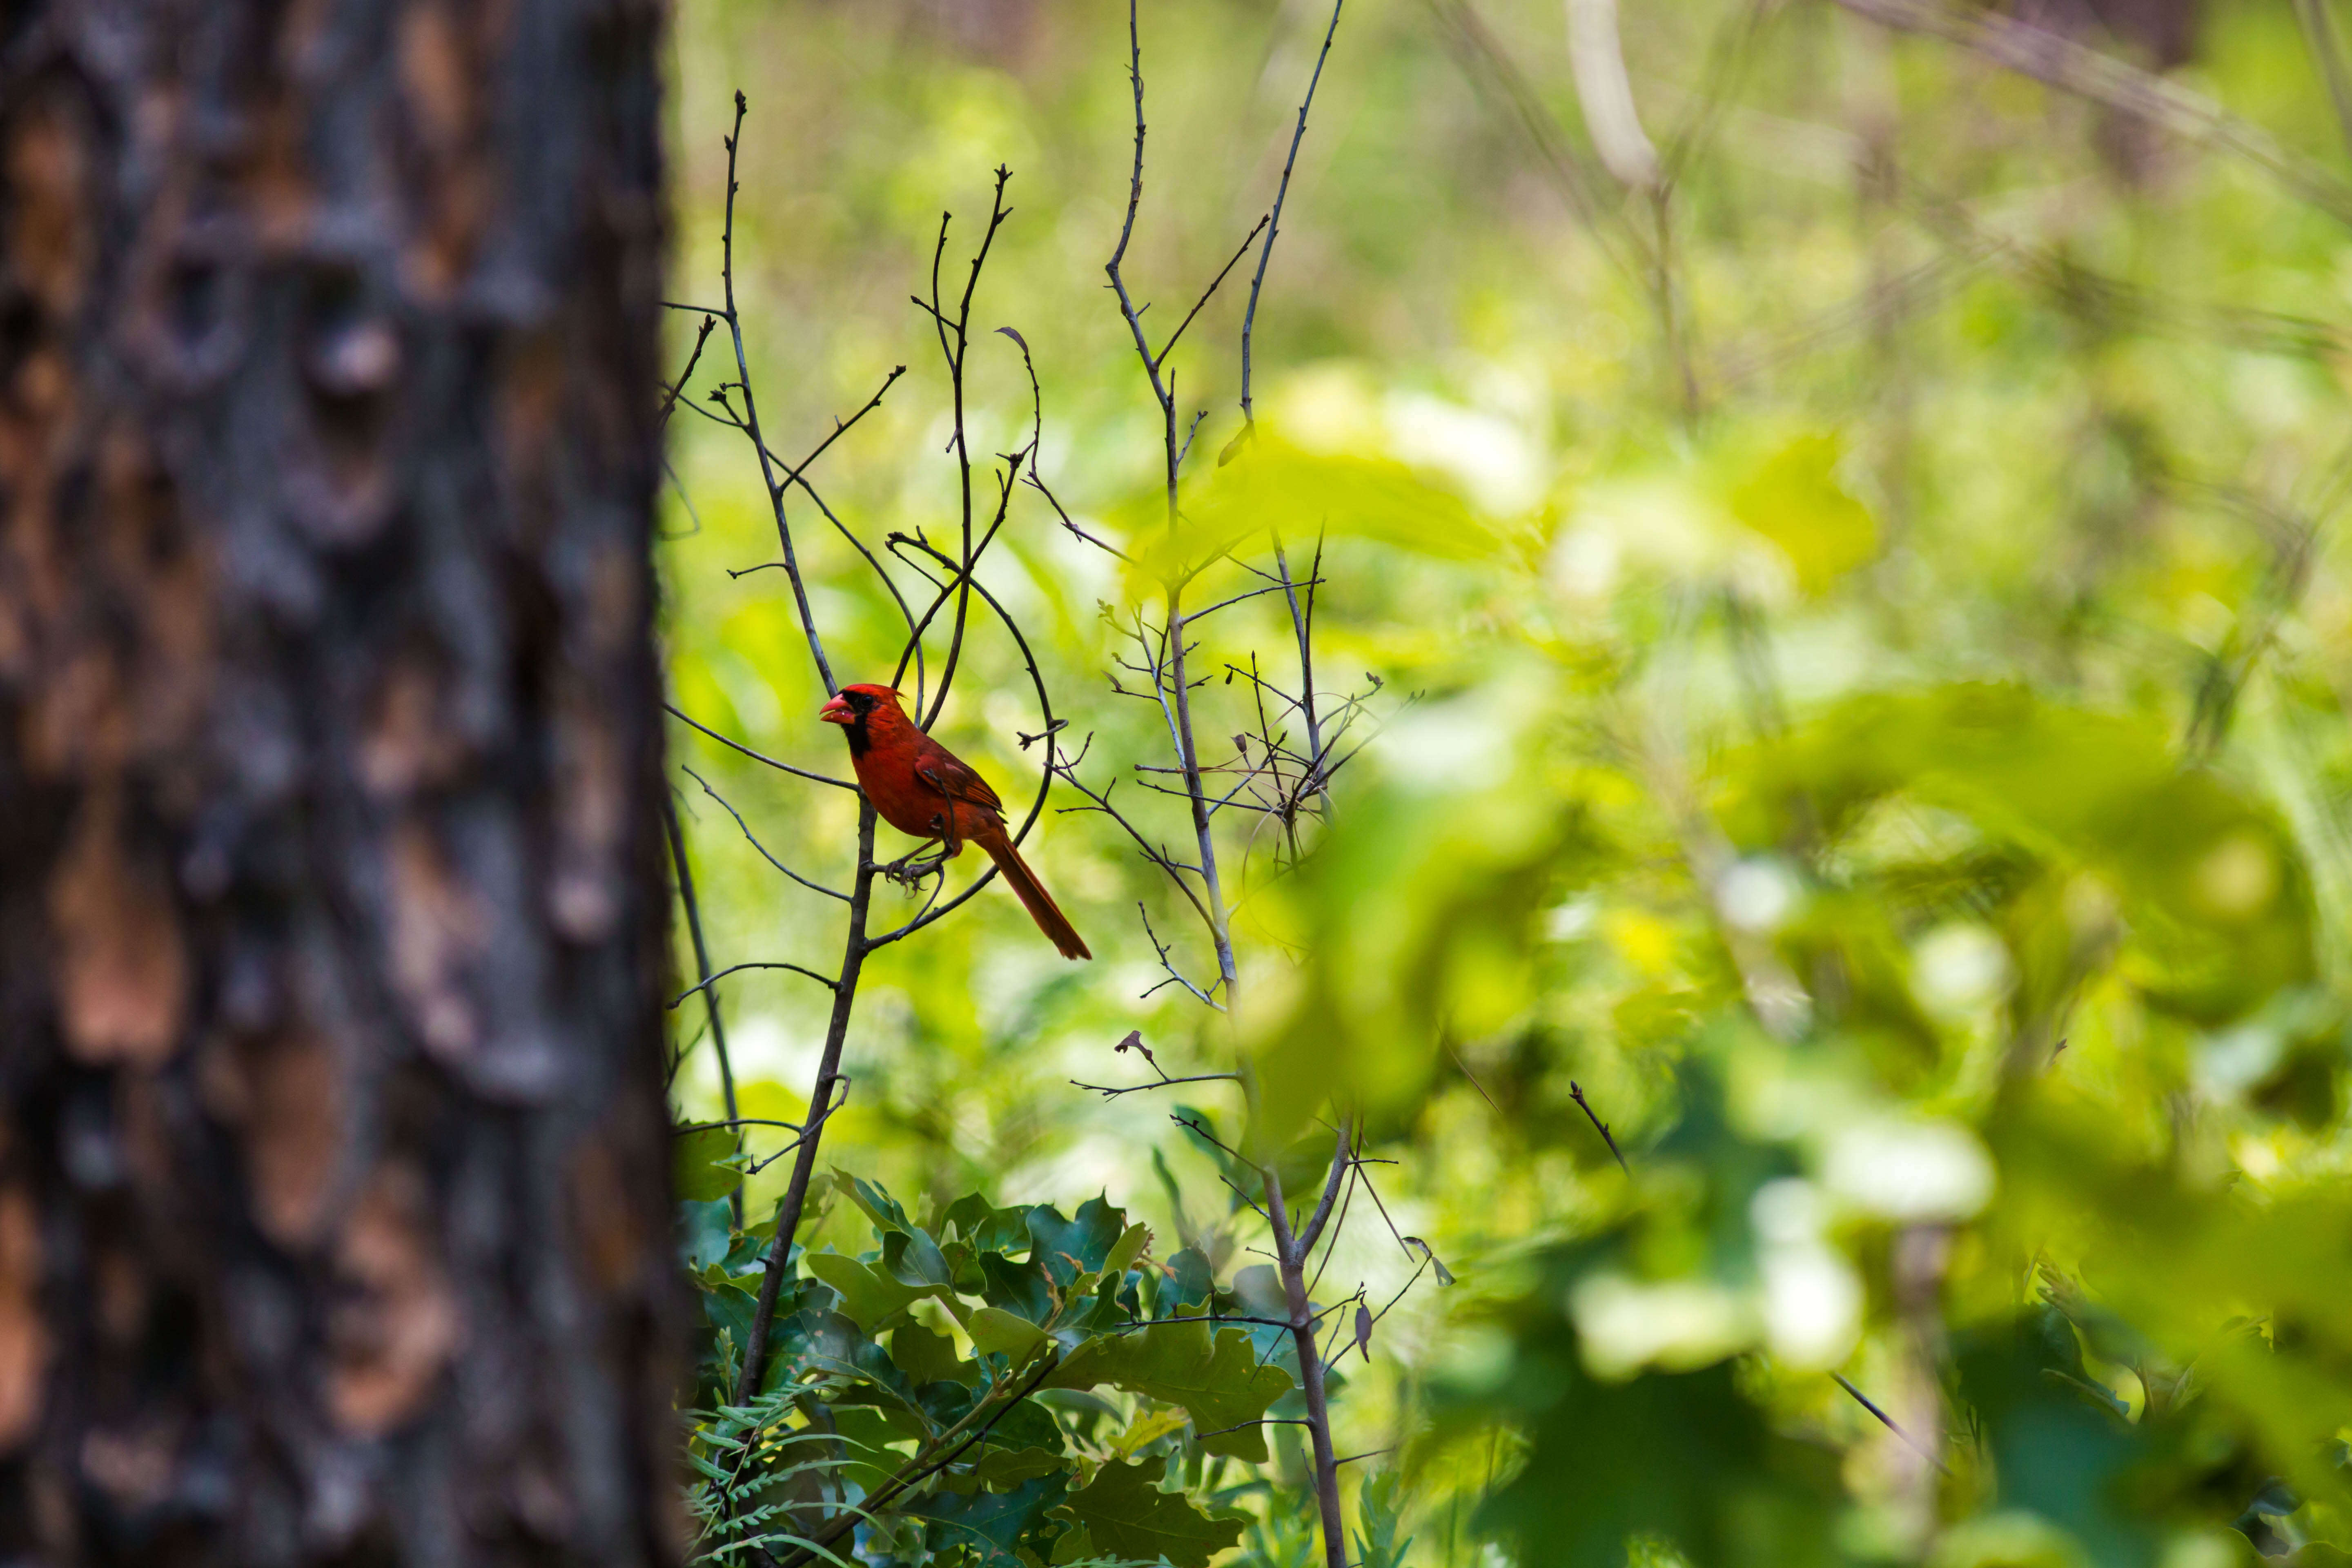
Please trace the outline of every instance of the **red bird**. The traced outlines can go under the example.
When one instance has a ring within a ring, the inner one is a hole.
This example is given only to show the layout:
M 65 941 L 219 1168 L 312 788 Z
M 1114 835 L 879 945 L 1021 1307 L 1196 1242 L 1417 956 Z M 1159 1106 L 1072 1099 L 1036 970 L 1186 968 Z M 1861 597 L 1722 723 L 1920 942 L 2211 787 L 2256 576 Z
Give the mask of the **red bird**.
M 819 710 L 821 720 L 843 726 L 858 784 L 884 822 L 917 838 L 941 842 L 943 858 L 956 856 L 967 839 L 984 850 L 1040 928 L 1066 959 L 1091 959 L 1090 952 L 1017 851 L 1007 832 L 998 795 L 981 775 L 922 731 L 900 707 L 900 693 L 887 686 L 863 684 L 845 687 Z

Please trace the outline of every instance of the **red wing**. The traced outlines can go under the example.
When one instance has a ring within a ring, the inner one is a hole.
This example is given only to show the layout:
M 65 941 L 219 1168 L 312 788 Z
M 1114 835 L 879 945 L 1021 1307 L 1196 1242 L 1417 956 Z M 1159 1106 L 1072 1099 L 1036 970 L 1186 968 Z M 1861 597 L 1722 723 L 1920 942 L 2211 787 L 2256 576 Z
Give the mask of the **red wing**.
M 916 776 L 925 787 L 940 792 L 950 799 L 973 805 L 1002 814 L 1002 802 L 994 791 L 979 773 L 939 744 L 925 737 L 919 748 L 915 763 Z

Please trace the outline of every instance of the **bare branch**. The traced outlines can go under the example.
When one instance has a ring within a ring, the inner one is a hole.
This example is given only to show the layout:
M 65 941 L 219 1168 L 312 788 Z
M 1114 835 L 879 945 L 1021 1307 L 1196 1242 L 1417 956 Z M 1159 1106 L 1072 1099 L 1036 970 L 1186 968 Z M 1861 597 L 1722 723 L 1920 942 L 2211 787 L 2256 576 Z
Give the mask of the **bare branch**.
M 779 860 L 761 844 L 739 813 L 704 780 L 690 768 L 682 768 L 711 798 L 722 806 L 736 822 L 747 841 L 775 868 L 795 882 L 813 890 L 847 902 L 851 896 L 824 886 L 793 870 Z
M 1841 1373 L 1833 1372 L 1830 1375 L 1843 1390 L 1904 1443 L 1947 1475 L 1950 1473 L 1948 1468 L 1940 1457 L 1907 1434 L 1885 1411 L 1865 1395 L 1852 1383 Z
M 856 792 L 858 787 L 851 782 L 819 773 L 775 760 L 704 725 L 666 700 L 663 706 L 671 715 L 709 738 L 751 759 L 778 771 L 817 783 Z
M 726 309 L 719 313 L 729 326 L 738 371 L 737 385 L 743 396 L 742 429 L 754 447 L 784 558 L 785 567 L 810 654 L 829 696 L 838 690 L 816 626 L 798 563 L 782 500 L 784 486 L 774 479 L 768 449 L 761 438 L 733 282 L 734 212 L 740 186 L 736 177 L 742 123 L 748 111 L 748 99 L 738 91 L 732 133 L 727 138 L 728 180 L 722 242 L 721 275 Z
M 711 970 L 684 837 L 670 790 L 662 791 L 664 823 L 675 870 L 679 898 L 686 913 L 700 983 L 694 988 L 705 995 L 708 1027 L 714 1044 L 726 1115 L 731 1120 L 739 1114 L 730 1056 L 727 1046 L 718 993 L 710 987 L 716 978 Z M 739 1229 L 744 1221 L 740 1183 L 730 1194 L 732 1222 Z M 669 1005 L 673 1009 L 686 998 L 682 995 Z
M 1607 1124 L 1599 1118 L 1578 1084 L 1571 1080 L 1571 1097 L 1587 1116 L 1603 1139 L 1612 1155 L 1624 1172 L 1630 1175 L 1630 1168 Z
M 718 324 L 718 317 L 706 313 L 703 318 L 691 353 L 685 367 L 677 380 L 666 392 L 658 421 L 665 426 L 682 392 L 697 367 L 708 340 Z
M 696 994 L 704 993 L 719 980 L 741 972 L 753 970 L 789 971 L 816 981 L 830 989 L 835 988 L 837 983 L 833 978 L 803 966 L 783 962 L 761 961 L 739 963 L 715 973 L 706 973 L 698 984 L 683 991 L 667 1005 L 673 1010 Z
M 1255 426 L 1251 391 L 1255 318 L 1275 243 L 1278 237 L 1280 217 L 1307 123 L 1313 100 L 1339 25 L 1345 0 L 1335 0 L 1330 20 L 1297 118 L 1296 127 L 1265 226 L 1266 233 L 1252 283 L 1241 336 L 1240 404 L 1246 429 Z
M 1268 226 L 1272 214 L 1261 216 L 1227 263 L 1211 282 L 1175 331 L 1157 355 L 1154 363 L 1163 364 L 1185 331 L 1206 305 L 1225 279 L 1246 253 L 1260 232 Z

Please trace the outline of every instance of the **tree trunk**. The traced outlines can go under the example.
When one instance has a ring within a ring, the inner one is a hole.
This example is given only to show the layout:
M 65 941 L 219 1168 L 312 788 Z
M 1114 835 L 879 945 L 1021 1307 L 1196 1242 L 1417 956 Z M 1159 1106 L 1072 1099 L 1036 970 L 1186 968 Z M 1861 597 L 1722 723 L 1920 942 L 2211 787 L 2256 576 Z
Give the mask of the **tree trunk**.
M 0 0 L 0 1563 L 651 1564 L 674 1562 L 672 1324 L 659 986 L 667 970 L 649 539 L 657 470 L 658 0 Z

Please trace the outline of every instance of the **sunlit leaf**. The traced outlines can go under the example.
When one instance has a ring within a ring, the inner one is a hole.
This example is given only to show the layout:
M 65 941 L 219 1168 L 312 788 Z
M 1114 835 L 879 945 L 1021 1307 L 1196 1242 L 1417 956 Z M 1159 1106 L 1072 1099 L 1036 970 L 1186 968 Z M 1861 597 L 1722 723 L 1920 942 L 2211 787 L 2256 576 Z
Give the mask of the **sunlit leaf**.
M 1236 1329 L 1220 1329 L 1213 1338 L 1209 1323 L 1192 1320 L 1097 1337 L 1069 1354 L 1046 1382 L 1050 1387 L 1086 1388 L 1106 1384 L 1185 1407 L 1206 1451 L 1262 1461 L 1266 1452 L 1258 1419 L 1291 1385 L 1291 1379 L 1276 1366 L 1263 1364 L 1248 1336 Z

